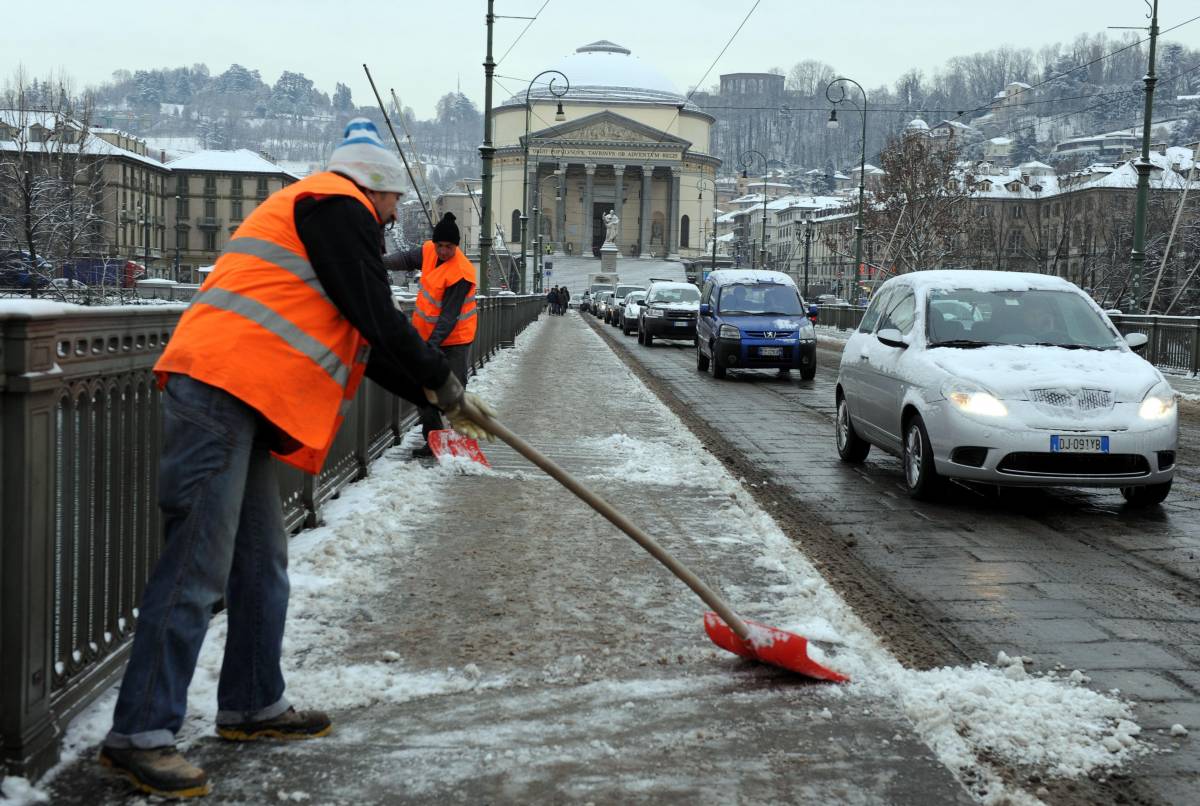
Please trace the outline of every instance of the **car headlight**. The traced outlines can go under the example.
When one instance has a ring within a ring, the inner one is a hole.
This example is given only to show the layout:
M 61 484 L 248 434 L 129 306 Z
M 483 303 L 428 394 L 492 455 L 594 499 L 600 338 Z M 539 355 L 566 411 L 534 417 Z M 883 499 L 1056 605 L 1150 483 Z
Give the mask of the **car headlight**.
M 992 393 L 983 387 L 972 382 L 961 380 L 953 380 L 943 384 L 942 393 L 946 399 L 959 409 L 967 413 L 985 416 L 998 417 L 1006 416 L 1008 412 L 1005 404 Z
M 741 330 L 735 326 L 727 324 L 723 324 L 719 326 L 718 334 L 718 338 L 727 339 L 741 339 Z
M 1139 415 L 1142 419 L 1151 420 L 1163 419 L 1174 413 L 1177 405 L 1176 401 L 1177 396 L 1173 388 L 1166 382 L 1162 381 L 1151 389 L 1144 398 L 1139 409 Z
M 653 318 L 659 317 L 659 318 L 664 316 L 664 310 L 660 308 L 649 307 L 645 309 L 645 316 Z

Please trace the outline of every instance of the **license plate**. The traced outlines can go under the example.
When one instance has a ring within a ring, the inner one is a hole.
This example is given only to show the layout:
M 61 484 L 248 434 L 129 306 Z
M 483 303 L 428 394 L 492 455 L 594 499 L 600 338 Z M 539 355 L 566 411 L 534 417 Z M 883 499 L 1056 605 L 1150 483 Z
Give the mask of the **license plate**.
M 782 347 L 759 347 L 759 355 L 765 357 L 778 357 L 782 356 Z
M 1109 453 L 1109 436 L 1101 436 L 1052 435 L 1050 439 L 1050 451 L 1058 453 Z
M 686 327 L 691 325 L 691 321 L 681 320 L 682 321 L 677 321 L 673 324 L 677 327 Z

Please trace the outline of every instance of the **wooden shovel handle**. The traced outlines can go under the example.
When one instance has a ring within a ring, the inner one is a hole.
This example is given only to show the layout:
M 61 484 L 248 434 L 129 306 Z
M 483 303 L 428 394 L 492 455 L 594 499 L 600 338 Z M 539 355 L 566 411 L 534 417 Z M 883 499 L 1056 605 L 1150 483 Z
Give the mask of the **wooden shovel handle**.
M 549 475 L 624 532 L 689 587 L 730 626 L 742 640 L 749 640 L 749 631 L 742 619 L 712 590 L 694 574 L 672 556 L 657 542 L 601 497 L 595 494 L 565 470 L 494 419 L 481 412 L 467 398 L 462 404 L 468 417 L 485 429 L 496 436 Z

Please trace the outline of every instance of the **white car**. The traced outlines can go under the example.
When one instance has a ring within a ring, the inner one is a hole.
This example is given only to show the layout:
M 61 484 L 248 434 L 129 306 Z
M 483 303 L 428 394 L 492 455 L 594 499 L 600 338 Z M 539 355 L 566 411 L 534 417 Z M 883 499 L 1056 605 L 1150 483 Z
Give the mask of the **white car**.
M 1074 285 L 1058 277 L 1012 272 L 956 270 L 916 272 L 887 280 L 874 295 L 859 328 L 845 344 L 836 389 L 836 445 L 843 461 L 862 462 L 873 445 L 902 457 L 905 485 L 913 497 L 931 497 L 946 477 L 998 485 L 1118 487 L 1130 505 L 1156 505 L 1167 497 L 1173 478 L 1178 437 L 1177 396 L 1158 370 L 1131 350 L 1147 344 L 1142 333 L 1122 337 L 1094 301 Z
M 619 315 L 619 325 L 624 335 L 629 336 L 638 326 L 638 322 L 646 295 L 644 290 L 630 292 L 624 297 L 622 306 Z

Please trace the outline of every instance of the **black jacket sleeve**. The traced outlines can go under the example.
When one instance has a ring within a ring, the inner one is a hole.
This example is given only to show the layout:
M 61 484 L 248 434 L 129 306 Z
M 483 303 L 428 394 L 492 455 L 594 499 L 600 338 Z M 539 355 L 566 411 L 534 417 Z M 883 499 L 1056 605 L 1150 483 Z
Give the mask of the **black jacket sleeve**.
M 344 196 L 332 196 L 319 199 L 303 199 L 294 207 L 298 233 L 325 293 L 342 314 L 372 346 L 366 375 L 390 391 L 411 401 L 427 405 L 420 387 L 435 389 L 444 383 L 450 372 L 449 364 L 440 351 L 426 344 L 394 302 L 382 260 L 382 240 L 379 224 L 358 200 Z
M 421 269 L 423 256 L 421 247 L 415 249 L 398 251 L 383 256 L 383 264 L 388 271 L 416 271 Z
M 460 312 L 471 286 L 470 281 L 460 280 L 447 288 L 443 294 L 442 307 L 435 327 L 428 341 L 432 345 L 440 348 L 443 341 L 448 336 L 457 323 Z

